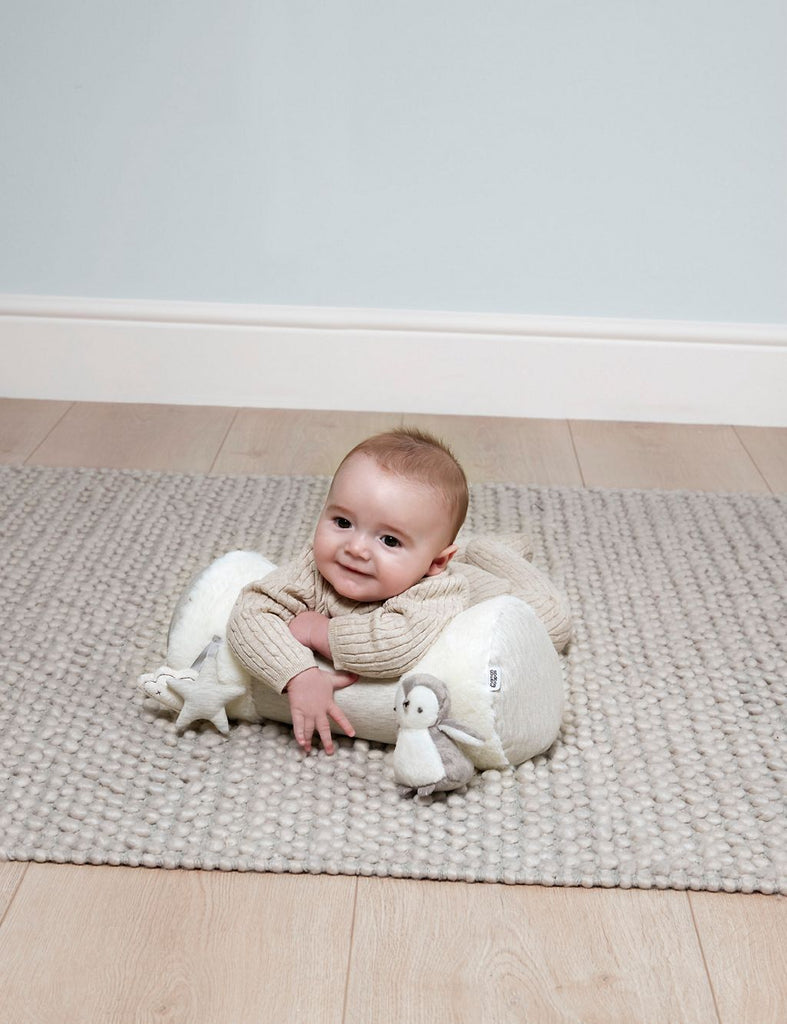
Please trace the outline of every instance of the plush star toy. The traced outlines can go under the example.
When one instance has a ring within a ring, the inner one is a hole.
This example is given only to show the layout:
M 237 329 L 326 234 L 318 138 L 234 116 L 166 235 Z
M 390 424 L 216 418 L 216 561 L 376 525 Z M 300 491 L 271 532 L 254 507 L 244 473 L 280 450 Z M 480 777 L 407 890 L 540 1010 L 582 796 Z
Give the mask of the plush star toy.
M 165 666 L 152 673 L 139 677 L 139 684 L 147 695 L 152 697 L 170 710 L 179 712 L 175 726 L 181 731 L 196 721 L 209 720 L 223 736 L 229 734 L 229 724 L 226 711 L 226 705 L 244 693 L 245 689 L 241 684 L 221 683 L 218 678 L 216 663 L 216 655 L 222 640 L 215 636 L 190 669 L 174 670 Z

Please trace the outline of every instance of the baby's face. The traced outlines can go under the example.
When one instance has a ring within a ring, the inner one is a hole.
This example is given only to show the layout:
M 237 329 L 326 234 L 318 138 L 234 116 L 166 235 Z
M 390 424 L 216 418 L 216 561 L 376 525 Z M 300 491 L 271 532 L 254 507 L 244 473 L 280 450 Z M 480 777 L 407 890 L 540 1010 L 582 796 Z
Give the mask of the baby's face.
M 447 504 L 434 489 L 386 471 L 367 455 L 359 453 L 347 460 L 335 476 L 314 536 L 314 554 L 318 570 L 340 595 L 359 602 L 383 601 L 403 592 L 427 575 L 435 575 L 444 569 L 456 549 L 450 542 L 450 518 Z

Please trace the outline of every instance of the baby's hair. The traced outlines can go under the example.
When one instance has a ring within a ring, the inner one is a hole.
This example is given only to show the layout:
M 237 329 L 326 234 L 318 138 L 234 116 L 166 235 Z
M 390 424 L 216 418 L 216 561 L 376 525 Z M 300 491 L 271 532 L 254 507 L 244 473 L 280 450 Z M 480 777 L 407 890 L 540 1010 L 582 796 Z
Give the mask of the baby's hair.
M 454 539 L 466 517 L 469 497 L 467 480 L 464 471 L 447 444 L 427 432 L 405 427 L 381 433 L 366 439 L 353 448 L 344 458 L 339 468 L 353 455 L 364 454 L 372 458 L 385 469 L 400 476 L 426 484 L 435 489 L 446 501 L 451 518 L 451 543 Z

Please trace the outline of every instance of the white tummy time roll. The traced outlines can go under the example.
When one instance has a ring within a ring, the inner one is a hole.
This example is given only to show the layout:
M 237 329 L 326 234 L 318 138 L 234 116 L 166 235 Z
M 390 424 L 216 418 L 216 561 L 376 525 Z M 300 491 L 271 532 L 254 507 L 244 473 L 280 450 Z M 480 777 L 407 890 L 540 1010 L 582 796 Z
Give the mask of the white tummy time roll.
M 484 738 L 484 745 L 466 750 L 478 769 L 518 765 L 551 747 L 558 735 L 565 701 L 560 661 L 546 630 L 530 606 L 514 597 L 496 597 L 466 610 L 449 623 L 425 657 L 414 666 L 411 673 L 429 673 L 444 681 L 450 693 L 452 717 Z M 188 669 L 215 635 L 223 639 L 216 658 L 219 684 L 242 684 L 245 692 L 227 705 L 228 718 L 255 722 L 266 719 L 290 723 L 288 700 L 249 676 L 234 657 L 224 639 L 228 617 L 242 586 L 269 573 L 276 566 L 256 552 L 233 551 L 215 560 L 193 580 L 176 605 L 170 625 L 167 664 L 174 669 Z M 363 680 L 336 692 L 336 700 L 361 738 L 391 744 L 396 742 L 397 726 L 393 700 L 398 680 Z

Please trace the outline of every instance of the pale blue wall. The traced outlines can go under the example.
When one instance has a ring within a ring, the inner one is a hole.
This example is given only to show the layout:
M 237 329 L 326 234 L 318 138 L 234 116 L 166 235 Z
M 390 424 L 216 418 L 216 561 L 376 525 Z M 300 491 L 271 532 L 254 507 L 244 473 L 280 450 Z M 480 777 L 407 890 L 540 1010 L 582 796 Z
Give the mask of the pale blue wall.
M 0 292 L 735 321 L 787 322 L 787 5 L 781 0 L 399 0 L 390 4 L 371 0 L 123 0 L 7 0 L 0 8 Z

